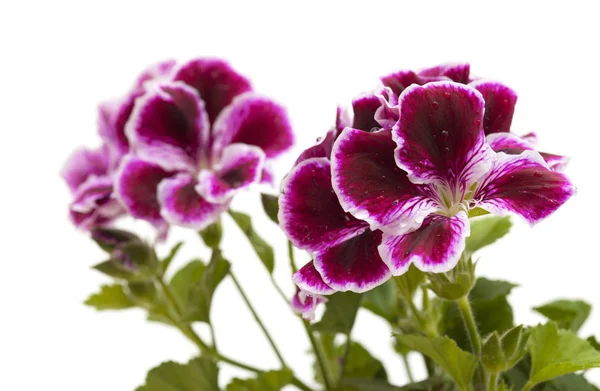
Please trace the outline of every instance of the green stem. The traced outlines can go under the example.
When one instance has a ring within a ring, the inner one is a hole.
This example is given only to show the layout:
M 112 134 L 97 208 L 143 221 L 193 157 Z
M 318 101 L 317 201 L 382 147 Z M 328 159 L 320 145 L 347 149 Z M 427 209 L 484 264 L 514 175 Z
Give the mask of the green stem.
M 402 354 L 401 356 L 407 375 L 408 378 L 410 383 L 414 383 L 414 378 L 410 364 L 406 355 Z
M 522 391 L 529 391 L 536 385 L 535 383 L 527 382 L 523 388 Z
M 499 375 L 498 373 L 490 373 L 488 381 L 488 391 L 496 391 Z
M 341 364 L 340 374 L 337 387 L 336 389 L 340 389 L 341 385 L 346 369 L 348 358 L 351 349 L 352 343 L 351 334 L 349 331 L 346 335 L 346 338 L 342 360 L 342 366 Z
M 320 344 L 314 336 L 310 322 L 302 319 L 302 322 L 316 357 L 317 363 L 321 372 L 325 389 L 325 391 L 333 390 L 332 387 L 331 373 L 326 363 L 325 356 Z
M 468 298 L 465 296 L 455 301 L 458 305 L 460 310 L 467 329 L 468 335 L 472 345 L 473 352 L 477 357 L 481 357 L 482 343 L 481 338 L 478 332 L 477 328 L 471 307 Z
M 294 273 L 295 274 L 298 270 L 298 269 L 295 262 L 294 251 L 294 247 L 292 243 L 288 239 L 288 255 L 290 262 L 290 266 L 293 274 Z
M 216 351 L 218 351 L 217 346 L 215 334 L 215 331 L 212 322 L 209 322 L 209 326 L 211 337 L 212 345 L 212 349 Z
M 255 320 L 263 332 L 268 341 L 280 362 L 283 368 L 288 368 L 288 367 L 280 352 L 270 334 L 259 317 L 257 313 L 252 305 L 243 289 L 239 283 L 237 279 L 230 269 L 229 274 L 237 289 L 242 297 L 248 308 L 251 312 Z

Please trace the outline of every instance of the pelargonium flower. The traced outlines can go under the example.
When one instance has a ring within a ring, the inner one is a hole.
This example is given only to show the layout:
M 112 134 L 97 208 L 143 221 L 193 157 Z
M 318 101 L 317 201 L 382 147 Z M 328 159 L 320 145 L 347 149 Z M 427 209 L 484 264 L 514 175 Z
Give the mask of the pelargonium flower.
M 279 219 L 281 227 L 296 247 L 308 250 L 314 258 L 293 275 L 293 280 L 302 292 L 312 295 L 327 295 L 337 291 L 350 290 L 360 292 L 368 290 L 388 279 L 391 275 L 390 270 L 378 254 L 377 249 L 381 244 L 382 234 L 381 230 L 370 230 L 367 222 L 358 219 L 343 210 L 332 186 L 330 155 L 336 139 L 343 128 L 347 125 L 360 126 L 364 130 L 356 130 L 366 134 L 372 129 L 373 108 L 371 96 L 365 95 L 353 101 L 353 120 L 345 119 L 342 111 L 338 109 L 336 124 L 318 144 L 304 151 L 282 184 L 282 193 L 279 199 Z
M 291 301 L 292 308 L 296 313 L 301 314 L 303 319 L 311 321 L 314 320 L 315 314 L 316 309 L 319 304 L 326 302 L 326 299 L 321 295 L 314 294 L 302 290 L 297 288 L 296 292 Z
M 137 99 L 125 131 L 131 150 L 120 166 L 115 189 L 120 199 L 134 217 L 147 220 L 160 228 L 170 223 L 200 230 L 211 223 L 226 209 L 235 193 L 265 179 L 265 164 L 292 146 L 293 135 L 284 109 L 271 100 L 253 93 L 249 81 L 219 60 L 200 59 L 189 62 L 174 70 L 170 81 L 162 81 L 147 87 L 144 95 Z
M 368 222 L 371 230 L 382 230 L 382 242 L 378 249 L 381 257 L 395 275 L 403 274 L 412 263 L 422 271 L 443 272 L 452 269 L 457 263 L 464 248 L 465 239 L 470 233 L 468 210 L 477 207 L 498 214 L 515 213 L 533 224 L 545 218 L 561 206 L 574 192 L 574 187 L 564 175 L 551 170 L 537 152 L 528 150 L 517 155 L 494 152 L 486 142 L 483 126 L 485 102 L 481 93 L 473 88 L 453 82 L 431 82 L 423 86 L 413 85 L 404 90 L 399 101 L 399 120 L 391 131 L 385 129 L 370 133 L 346 127 L 335 143 L 332 154 L 332 171 L 333 187 L 344 210 L 354 218 Z
M 496 152 L 504 152 L 510 154 L 519 154 L 526 150 L 537 150 L 535 134 L 531 134 L 521 137 L 511 133 L 511 125 L 518 95 L 510 88 L 501 83 L 471 77 L 469 64 L 463 63 L 457 64 L 444 64 L 417 72 L 406 70 L 396 72 L 381 78 L 382 83 L 393 91 L 393 95 L 380 95 L 382 106 L 376 114 L 376 119 L 383 124 L 392 124 L 398 120 L 399 111 L 398 106 L 398 98 L 406 88 L 413 84 L 420 85 L 437 81 L 452 81 L 463 84 L 467 84 L 476 89 L 481 93 L 485 102 L 485 113 L 481 125 L 486 136 L 487 141 Z M 549 166 L 555 170 L 563 170 L 568 162 L 566 157 L 554 154 L 539 152 Z
M 72 221 L 79 228 L 88 230 L 98 226 L 108 225 L 121 215 L 125 214 L 125 210 L 119 203 L 113 193 L 113 177 L 110 167 L 108 149 L 104 146 L 95 150 L 83 148 L 78 149 L 70 156 L 62 170 L 61 175 L 66 182 L 73 196 L 73 200 L 69 207 L 69 214 Z

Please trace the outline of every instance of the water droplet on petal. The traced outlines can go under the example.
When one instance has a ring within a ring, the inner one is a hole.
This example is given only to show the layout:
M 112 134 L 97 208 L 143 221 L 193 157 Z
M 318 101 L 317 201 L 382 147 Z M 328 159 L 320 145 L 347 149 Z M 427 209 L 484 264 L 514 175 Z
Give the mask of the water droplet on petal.
M 448 99 L 449 98 L 451 97 L 451 93 L 449 92 L 445 92 L 444 95 L 444 97 Z
M 439 105 L 439 103 L 437 101 L 433 101 L 432 104 L 434 109 L 437 109 Z
M 482 122 L 478 119 L 474 121 L 475 125 L 475 126 L 479 127 L 481 123 Z
M 450 148 L 449 147 L 445 147 L 444 150 L 447 154 L 448 153 L 450 152 Z
M 442 129 L 441 134 L 444 139 L 448 139 L 449 137 L 449 132 L 445 130 L 443 130 Z
M 544 175 L 540 172 L 537 171 L 533 173 L 534 177 L 539 178 L 540 178 Z
M 399 203 L 399 201 L 398 200 L 394 200 L 393 203 L 393 205 L 398 205 Z
M 410 251 L 405 251 L 404 254 L 405 258 L 406 257 L 410 255 Z

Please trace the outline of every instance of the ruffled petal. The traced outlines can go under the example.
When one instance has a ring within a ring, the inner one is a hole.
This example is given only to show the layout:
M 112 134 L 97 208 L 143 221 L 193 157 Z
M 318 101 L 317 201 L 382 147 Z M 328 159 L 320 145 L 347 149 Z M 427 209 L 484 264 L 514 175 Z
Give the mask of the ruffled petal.
M 401 233 L 417 228 L 428 214 L 438 209 L 436 205 L 427 195 L 426 189 L 409 181 L 407 174 L 395 164 L 394 149 L 396 145 L 391 137 L 390 131 L 386 130 L 370 133 L 346 127 L 336 142 L 332 156 L 332 168 L 333 186 L 344 209 L 358 219 L 367 221 L 373 229 L 379 229 Z
M 95 227 L 107 225 L 111 223 L 118 217 L 125 214 L 125 210 L 116 199 L 113 193 L 113 178 L 109 176 L 89 176 L 77 189 L 74 193 L 74 199 L 69 208 L 70 217 L 73 223 L 79 228 L 87 230 L 91 229 Z
M 256 146 L 262 149 L 268 158 L 273 158 L 290 148 L 293 144 L 293 133 L 285 109 L 271 100 L 251 93 L 247 93 L 234 99 L 231 105 L 225 108 L 215 122 L 213 129 L 213 156 L 218 157 L 226 146 L 233 143 L 242 143 Z
M 159 183 L 172 174 L 155 164 L 143 160 L 137 157 L 130 155 L 126 155 L 123 159 L 116 176 L 115 191 L 117 196 L 133 217 L 145 220 L 158 227 L 164 226 L 165 222 L 160 213 L 160 207 L 157 196 L 157 190 Z
M 479 178 L 489 168 L 492 151 L 486 143 L 481 126 L 483 116 L 484 102 L 479 91 L 460 84 L 445 82 L 428 83 L 423 87 L 414 85 L 408 88 L 400 98 L 400 119 L 392 132 L 394 139 L 398 145 L 395 155 L 397 164 L 408 172 L 411 180 L 415 183 L 430 183 L 441 182 L 451 187 L 466 186 Z
M 305 160 L 312 158 L 325 158 L 330 159 L 331 153 L 334 143 L 338 136 L 340 132 L 337 128 L 332 128 L 326 133 L 325 137 L 318 138 L 316 143 L 314 146 L 310 147 L 302 152 L 294 164 L 296 165 Z
M 406 88 L 413 84 L 422 85 L 430 82 L 443 81 L 453 81 L 458 83 L 467 84 L 470 80 L 470 65 L 467 63 L 449 63 L 423 69 L 418 72 L 407 70 L 402 70 L 385 76 L 381 78 L 382 83 L 386 86 L 391 88 L 398 97 Z
M 313 294 L 325 295 L 329 295 L 335 292 L 335 290 L 326 284 L 319 273 L 314 266 L 314 262 L 310 261 L 295 273 L 292 278 L 293 282 L 303 291 Z
M 486 140 L 493 150 L 497 152 L 503 152 L 512 155 L 516 155 L 528 150 L 533 151 L 537 150 L 534 144 L 536 137 L 530 135 L 522 136 L 518 136 L 512 133 L 493 133 L 486 136 Z M 557 171 L 563 171 L 566 167 L 569 161 L 569 158 L 565 156 L 541 152 L 540 154 L 550 169 Z
M 478 202 L 477 206 L 497 214 L 503 214 L 510 212 L 520 215 L 532 225 L 553 213 L 575 193 L 575 188 L 566 176 L 558 172 L 548 169 L 546 164 L 538 153 L 533 151 L 526 151 L 518 155 L 497 154 L 494 164 L 487 176 L 483 178 L 475 192 L 474 199 Z
M 549 167 L 551 169 L 555 171 L 561 172 L 565 170 L 570 160 L 569 157 L 565 156 L 548 153 L 540 152 L 540 154 Z
M 285 179 L 282 185 L 282 193 L 279 199 L 279 224 L 295 246 L 312 251 L 319 251 L 335 245 L 368 229 L 368 225 L 364 222 L 356 219 L 342 209 L 331 184 L 331 175 L 330 162 L 324 158 L 312 158 L 301 163 L 292 170 Z
M 125 129 L 133 111 L 136 99 L 143 95 L 143 91 L 138 89 L 132 92 L 125 97 L 101 103 L 98 107 L 98 128 L 99 134 L 107 146 L 110 154 L 110 163 L 111 169 L 117 169 L 121 158 L 129 152 L 130 147 L 128 138 L 127 138 Z
M 261 180 L 265 159 L 265 153 L 259 148 L 254 146 L 243 144 L 231 144 L 224 149 L 220 160 L 213 168 L 213 170 L 204 170 L 200 172 L 196 191 L 209 201 L 216 203 L 222 203 L 230 199 L 238 191 L 247 188 L 251 185 L 257 183 Z
M 482 95 L 485 102 L 485 111 L 482 125 L 486 135 L 501 132 L 509 132 L 511 125 L 517 98 L 517 93 L 510 88 L 500 83 L 489 81 L 478 81 L 470 84 L 470 86 L 478 90 Z
M 451 80 L 455 82 L 465 84 L 469 82 L 470 64 L 466 63 L 449 63 L 427 68 L 422 70 L 418 73 L 420 77 L 424 78 L 428 77 L 434 79 L 440 77 L 446 77 Z M 429 81 L 434 81 L 430 79 Z
M 381 128 L 381 126 L 375 119 L 375 114 L 382 104 L 378 96 L 374 94 L 369 94 L 367 95 L 363 95 L 357 98 L 352 101 L 353 112 L 354 114 L 352 128 L 368 131 L 373 131 Z
M 399 236 L 384 233 L 382 243 L 379 249 L 382 258 L 394 275 L 401 275 L 407 271 L 411 263 L 422 271 L 439 273 L 448 271 L 456 266 L 465 247 L 465 238 L 470 235 L 470 226 L 466 212 L 460 212 L 454 216 L 450 217 L 439 215 L 432 215 L 426 218 L 422 226 L 415 231 Z
M 169 223 L 190 228 L 200 231 L 215 221 L 221 213 L 227 210 L 229 203 L 223 203 L 219 204 L 209 202 L 200 195 L 195 189 L 197 182 L 194 177 L 186 173 L 182 173 L 164 180 L 158 185 L 158 199 L 161 206 L 161 216 Z
M 301 314 L 303 319 L 310 321 L 314 320 L 316 307 L 320 304 L 326 302 L 326 300 L 323 296 L 309 293 L 298 288 L 296 292 L 291 301 L 291 306 L 296 313 Z
M 216 59 L 196 59 L 183 64 L 175 73 L 174 80 L 181 81 L 197 90 L 200 96 L 205 103 L 205 107 L 211 124 L 214 122 L 222 110 L 232 102 L 235 97 L 252 89 L 250 82 L 244 77 L 236 72 L 224 61 Z
M 413 84 L 421 85 L 426 83 L 422 78 L 418 76 L 416 72 L 408 70 L 402 70 L 397 72 L 381 77 L 381 81 L 384 86 L 391 88 L 395 95 L 399 96 L 406 88 Z
M 179 170 L 195 172 L 206 152 L 206 145 L 208 137 L 208 120 L 204 108 L 204 104 L 193 89 L 181 83 L 159 85 L 151 92 L 139 99 L 127 128 L 127 134 L 135 149 L 137 155 L 146 160 L 151 161 L 170 171 Z
M 61 175 L 66 182 L 70 190 L 73 192 L 91 176 L 102 176 L 108 174 L 108 152 L 105 146 L 92 150 L 82 147 L 73 152 L 67 160 L 61 171 Z
M 388 87 L 385 87 L 375 95 L 379 98 L 381 104 L 377 110 L 375 114 L 375 119 L 379 124 L 379 125 L 385 129 L 391 129 L 395 125 L 399 118 L 398 96 Z
M 377 250 L 382 238 L 382 232 L 368 230 L 361 234 L 322 251 L 316 252 L 314 262 L 315 267 L 327 285 L 338 291 L 351 291 L 359 293 L 367 291 L 381 284 L 391 277 L 391 271 L 382 260 Z

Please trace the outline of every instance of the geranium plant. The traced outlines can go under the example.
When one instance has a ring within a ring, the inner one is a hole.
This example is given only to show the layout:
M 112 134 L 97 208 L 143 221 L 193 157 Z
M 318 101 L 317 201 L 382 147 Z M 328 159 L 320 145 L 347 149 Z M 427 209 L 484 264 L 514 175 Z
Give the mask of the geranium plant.
M 564 173 L 566 157 L 537 150 L 536 134 L 519 135 L 510 127 L 518 96 L 509 86 L 471 75 L 469 64 L 447 64 L 418 71 L 399 71 L 383 77 L 372 93 L 357 96 L 350 107 L 339 107 L 332 127 L 312 146 L 307 146 L 281 184 L 279 194 L 261 194 L 265 217 L 278 224 L 288 237 L 289 261 L 275 260 L 273 249 L 253 227 L 250 216 L 229 207 L 236 193 L 274 185 L 270 162 L 293 145 L 293 132 L 285 109 L 277 102 L 254 92 L 248 79 L 219 59 L 198 59 L 181 64 L 165 61 L 144 71 L 123 98 L 99 105 L 99 132 L 104 144 L 96 150 L 79 149 L 68 161 L 62 174 L 74 196 L 69 210 L 72 222 L 90 235 L 108 256 L 93 268 L 113 279 L 85 302 L 99 310 L 123 310 L 139 306 L 148 312 L 148 319 L 173 326 L 199 348 L 198 356 L 185 363 L 166 362 L 151 370 L 139 391 L 220 390 L 225 379 L 219 379 L 219 366 L 228 364 L 248 371 L 248 378 L 228 380 L 225 390 L 279 390 L 287 386 L 303 390 L 347 391 L 428 390 L 598 390 L 584 378 L 583 371 L 600 366 L 600 346 L 594 337 L 576 334 L 590 313 L 590 305 L 581 300 L 557 299 L 533 309 L 549 319 L 541 325 L 517 325 L 507 298 L 515 284 L 476 276 L 477 252 L 510 232 L 512 214 L 532 225 L 547 218 L 574 195 L 575 187 Z M 305 328 L 314 360 L 314 379 L 299 379 L 256 312 L 235 274 L 235 260 L 224 259 L 221 245 L 223 217 L 232 218 L 247 238 L 270 275 L 279 262 L 289 262 L 294 272 L 287 284 L 296 284 L 296 293 L 289 297 L 272 277 L 274 288 Z M 244 363 L 220 353 L 215 340 L 202 340 L 193 327 L 200 321 L 212 328 L 211 307 L 214 292 L 225 277 L 232 280 L 282 364 L 277 368 L 266 368 L 258 363 Z M 383 367 L 376 350 L 368 351 L 352 338 L 353 324 L 361 307 L 390 323 L 390 342 L 406 365 L 402 368 Z M 196 230 L 213 255 L 208 263 L 193 259 L 177 271 L 169 267 L 182 243 L 166 250 L 162 243 L 174 225 Z M 136 233 L 117 228 L 121 216 L 145 220 L 157 230 L 154 238 L 140 238 Z M 409 352 L 421 353 L 429 377 L 415 382 L 407 357 Z M 389 384 L 386 371 L 405 371 L 408 384 Z M 302 266 L 295 263 L 295 249 L 307 250 L 312 260 Z

